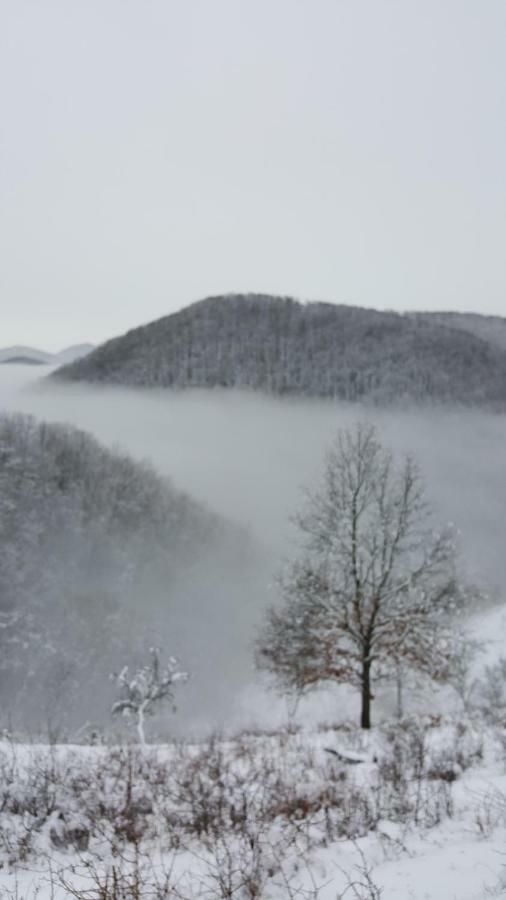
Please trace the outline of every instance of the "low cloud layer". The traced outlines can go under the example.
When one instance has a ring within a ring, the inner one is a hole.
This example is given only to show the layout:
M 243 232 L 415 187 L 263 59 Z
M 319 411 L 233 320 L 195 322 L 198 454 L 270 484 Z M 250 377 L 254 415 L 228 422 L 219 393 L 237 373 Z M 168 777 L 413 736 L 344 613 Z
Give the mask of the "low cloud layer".
M 52 421 L 67 421 L 86 429 L 109 446 L 118 445 L 137 458 L 147 458 L 178 487 L 249 530 L 256 547 L 254 582 L 242 583 L 239 571 L 222 573 L 227 609 L 233 594 L 237 599 L 232 632 L 236 639 L 229 662 L 216 658 L 213 670 L 215 681 L 206 692 L 206 707 L 211 719 L 219 707 L 224 721 L 235 704 L 245 718 L 253 716 L 257 701 L 243 691 L 253 679 L 249 649 L 253 625 L 271 596 L 274 571 L 293 546 L 295 535 L 288 519 L 301 503 L 303 486 L 313 484 L 318 477 L 325 448 L 338 428 L 352 424 L 359 416 L 376 421 L 383 441 L 396 452 L 414 452 L 427 482 L 427 493 L 440 522 L 453 522 L 461 534 L 463 563 L 468 574 L 500 595 L 506 578 L 503 525 L 506 508 L 506 418 L 483 413 L 440 410 L 389 412 L 337 406 L 333 402 L 272 399 L 249 393 L 217 391 L 151 392 L 69 386 L 37 381 L 34 372 L 6 366 L 0 374 L 0 408 L 25 412 Z M 205 630 L 196 628 L 194 659 L 221 644 L 222 624 L 219 596 L 210 597 Z M 190 646 L 191 623 L 187 612 L 181 613 Z M 218 698 L 227 696 L 227 714 Z M 219 572 L 212 572 L 213 585 L 219 583 Z

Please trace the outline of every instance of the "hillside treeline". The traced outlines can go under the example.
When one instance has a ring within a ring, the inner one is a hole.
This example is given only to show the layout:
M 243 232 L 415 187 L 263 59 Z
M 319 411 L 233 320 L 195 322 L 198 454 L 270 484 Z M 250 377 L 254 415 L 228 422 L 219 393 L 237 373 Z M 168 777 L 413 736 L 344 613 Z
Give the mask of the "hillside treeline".
M 87 357 L 57 371 L 59 379 L 160 388 L 246 388 L 274 394 L 296 394 L 381 404 L 446 404 L 479 405 L 503 408 L 506 403 L 506 353 L 501 347 L 469 331 L 430 316 L 416 316 L 322 303 L 302 304 L 294 300 L 263 295 L 236 295 L 210 298 L 103 344 Z
M 237 554 L 239 541 L 231 527 L 177 490 L 145 464 L 135 462 L 123 453 L 108 451 L 87 434 L 67 425 L 44 424 L 20 415 L 0 415 L 0 695 L 3 726 L 11 717 L 15 725 L 76 724 L 108 714 L 108 676 L 118 665 L 136 661 L 150 644 L 171 641 L 170 652 L 177 650 L 176 632 L 185 603 L 188 608 L 194 591 L 194 603 L 206 602 L 221 589 L 208 571 L 208 558 Z

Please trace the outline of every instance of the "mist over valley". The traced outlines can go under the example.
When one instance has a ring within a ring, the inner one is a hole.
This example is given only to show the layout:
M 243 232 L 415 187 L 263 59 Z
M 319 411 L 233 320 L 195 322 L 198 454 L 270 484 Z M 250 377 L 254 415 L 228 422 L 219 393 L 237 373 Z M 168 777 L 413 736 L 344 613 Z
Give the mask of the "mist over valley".
M 398 454 L 414 451 L 421 467 L 437 522 L 453 522 L 460 533 L 463 565 L 470 580 L 485 585 L 492 601 L 501 600 L 506 571 L 503 544 L 506 421 L 503 416 L 476 410 L 409 409 L 389 410 L 304 398 L 275 398 L 240 390 L 143 391 L 129 388 L 67 384 L 38 376 L 30 366 L 0 369 L 0 409 L 35 416 L 37 421 L 66 422 L 83 429 L 111 450 L 128 453 L 133 460 L 146 461 L 178 491 L 183 491 L 202 511 L 202 517 L 217 515 L 223 524 L 212 540 L 197 541 L 190 549 L 191 562 L 182 563 L 177 554 L 170 562 L 171 580 L 145 578 L 137 595 L 127 592 L 123 610 L 136 609 L 136 625 L 126 624 L 122 654 L 127 655 L 129 627 L 138 653 L 157 637 L 191 669 L 192 679 L 181 693 L 179 712 L 170 726 L 175 732 L 282 722 L 287 717 L 284 701 L 267 700 L 252 665 L 253 638 L 266 606 L 276 601 L 275 577 L 286 559 L 297 550 L 297 533 L 290 520 L 303 501 L 303 488 L 318 482 L 325 449 L 339 428 L 352 426 L 358 419 L 376 423 L 383 441 Z M 331 718 L 338 694 L 331 690 L 301 706 L 302 720 L 308 722 L 323 714 Z M 100 630 L 100 612 L 91 611 L 90 628 Z M 62 723 L 72 721 L 74 715 L 61 704 Z M 121 661 L 111 655 L 110 671 Z

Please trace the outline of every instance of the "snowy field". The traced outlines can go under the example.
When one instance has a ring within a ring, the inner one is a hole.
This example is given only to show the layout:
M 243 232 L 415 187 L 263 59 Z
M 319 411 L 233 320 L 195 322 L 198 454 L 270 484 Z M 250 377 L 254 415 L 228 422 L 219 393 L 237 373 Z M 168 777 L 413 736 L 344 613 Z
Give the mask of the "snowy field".
M 397 729 L 384 725 L 365 739 L 351 728 L 291 734 L 242 735 L 234 740 L 151 748 L 143 754 L 133 748 L 48 747 L 5 744 L 1 745 L 2 786 L 0 896 L 21 898 L 110 897 L 243 898 L 361 898 L 367 900 L 479 900 L 506 895 L 506 761 L 503 734 L 478 722 L 426 720 Z M 337 749 L 342 759 L 329 752 Z

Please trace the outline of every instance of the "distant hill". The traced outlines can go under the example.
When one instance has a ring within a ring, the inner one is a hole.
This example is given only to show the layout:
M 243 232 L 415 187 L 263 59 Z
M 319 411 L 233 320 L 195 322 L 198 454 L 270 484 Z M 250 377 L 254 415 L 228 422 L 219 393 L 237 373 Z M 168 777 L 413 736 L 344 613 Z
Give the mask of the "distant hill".
M 6 363 L 23 359 L 30 363 L 49 364 L 52 358 L 52 354 L 33 348 L 25 346 L 17 345 L 5 348 L 0 348 L 0 363 Z
M 211 297 L 103 344 L 87 356 L 57 371 L 53 376 L 61 379 L 133 386 L 182 388 L 234 387 L 255 389 L 274 394 L 297 394 L 385 404 L 400 403 L 451 403 L 506 408 L 506 349 L 489 335 L 496 332 L 467 316 L 461 323 L 457 313 L 443 318 L 430 314 L 409 315 L 326 303 L 301 303 L 289 298 L 253 294 Z
M 3 359 L 0 359 L 0 364 L 5 365 L 9 364 L 32 365 L 47 365 L 44 360 L 26 356 L 14 356 Z
M 51 361 L 52 364 L 61 365 L 69 364 L 87 355 L 95 348 L 93 344 L 87 343 L 82 344 L 73 345 L 53 355 Z
M 0 349 L 0 363 L 13 364 L 38 364 L 57 365 L 59 366 L 70 363 L 84 356 L 94 349 L 94 345 L 90 344 L 82 344 L 72 346 L 63 350 L 58 353 L 50 353 L 34 348 L 22 346 L 16 346 Z

